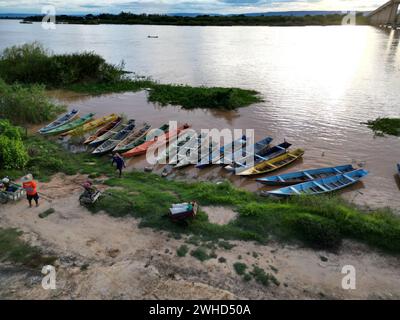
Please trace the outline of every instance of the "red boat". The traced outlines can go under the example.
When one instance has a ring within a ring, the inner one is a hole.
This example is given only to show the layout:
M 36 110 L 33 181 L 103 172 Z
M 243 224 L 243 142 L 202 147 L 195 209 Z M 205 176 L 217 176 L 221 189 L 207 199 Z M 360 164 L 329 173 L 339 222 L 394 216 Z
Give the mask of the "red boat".
M 140 155 L 145 154 L 150 147 L 158 141 L 160 140 L 165 142 L 169 141 L 170 137 L 176 136 L 182 131 L 190 127 L 188 124 L 184 124 L 176 129 L 176 130 L 166 132 L 166 133 L 151 140 L 147 141 L 140 145 L 122 154 L 122 156 L 127 158 Z

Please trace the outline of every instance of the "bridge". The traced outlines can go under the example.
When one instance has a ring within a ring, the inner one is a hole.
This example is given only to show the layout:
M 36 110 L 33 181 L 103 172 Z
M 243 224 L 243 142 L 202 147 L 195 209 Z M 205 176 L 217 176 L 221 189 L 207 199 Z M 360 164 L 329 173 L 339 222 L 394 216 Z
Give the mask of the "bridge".
M 391 0 L 386 3 L 377 9 L 372 12 L 368 15 L 370 23 L 377 26 L 382 26 L 395 27 L 400 24 L 400 19 L 398 11 L 400 3 L 400 0 Z

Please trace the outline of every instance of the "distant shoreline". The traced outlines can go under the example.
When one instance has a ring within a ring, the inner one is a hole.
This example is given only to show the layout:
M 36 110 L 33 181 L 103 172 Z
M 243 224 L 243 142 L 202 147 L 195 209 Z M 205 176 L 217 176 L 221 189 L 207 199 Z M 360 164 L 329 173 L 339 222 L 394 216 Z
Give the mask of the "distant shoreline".
M 346 15 L 345 14 L 307 15 L 302 16 L 294 15 L 261 15 L 257 16 L 249 15 L 234 15 L 224 16 L 202 15 L 193 17 L 189 16 L 149 15 L 144 14 L 140 15 L 123 12 L 119 14 L 105 14 L 80 16 L 70 15 L 60 15 L 56 16 L 57 23 L 64 24 L 98 25 L 103 24 L 126 25 L 163 25 L 186 26 L 325 26 L 342 25 L 342 22 Z M 368 18 L 364 16 L 364 13 L 357 13 L 356 21 L 358 25 L 368 25 Z M 36 22 L 41 22 L 44 17 L 39 15 L 26 17 L 22 19 L 23 21 Z

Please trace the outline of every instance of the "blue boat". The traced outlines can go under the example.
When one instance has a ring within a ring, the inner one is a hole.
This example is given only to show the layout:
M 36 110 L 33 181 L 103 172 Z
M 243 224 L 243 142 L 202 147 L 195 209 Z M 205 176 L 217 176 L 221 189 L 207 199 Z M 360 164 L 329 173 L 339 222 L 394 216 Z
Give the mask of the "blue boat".
M 42 134 L 46 133 L 63 125 L 71 121 L 76 118 L 79 112 L 79 110 L 73 109 L 73 110 L 63 115 L 49 124 L 39 130 L 38 132 Z
M 231 165 L 226 166 L 225 169 L 229 171 L 235 171 L 235 173 L 239 173 L 244 170 L 246 170 L 254 166 L 263 161 L 269 160 L 279 156 L 287 152 L 287 150 L 292 144 L 285 142 L 262 151 L 254 154 L 254 162 L 250 163 L 245 159 L 238 161 L 236 161 Z
M 286 197 L 296 195 L 316 195 L 328 193 L 336 191 L 344 188 L 356 183 L 361 179 L 369 173 L 363 169 L 358 169 L 353 171 L 346 173 L 333 176 L 327 178 L 323 178 L 310 181 L 291 186 L 286 187 L 272 191 L 262 192 L 262 195 L 267 196 L 271 195 L 281 197 Z
M 221 158 L 223 158 L 224 154 L 228 151 L 237 150 L 239 146 L 240 147 L 245 146 L 247 137 L 244 134 L 242 137 L 227 144 L 219 148 L 220 149 L 212 147 L 213 151 L 201 158 L 199 162 L 196 166 L 196 168 L 203 168 L 208 166 L 212 164 L 217 164 Z
M 271 186 L 287 186 L 305 182 L 328 177 L 336 175 L 341 174 L 355 170 L 352 165 L 341 165 L 341 166 L 321 168 L 288 173 L 274 176 L 264 177 L 255 180 L 259 182 Z

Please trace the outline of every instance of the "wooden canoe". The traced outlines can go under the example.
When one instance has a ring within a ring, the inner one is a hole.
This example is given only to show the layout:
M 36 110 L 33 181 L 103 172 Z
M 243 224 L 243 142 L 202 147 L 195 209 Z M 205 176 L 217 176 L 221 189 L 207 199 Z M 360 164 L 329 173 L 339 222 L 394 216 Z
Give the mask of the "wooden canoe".
M 261 193 L 264 195 L 272 195 L 280 197 L 286 197 L 296 195 L 316 195 L 333 192 L 344 188 L 356 183 L 361 179 L 369 173 L 363 169 L 359 169 L 353 171 L 325 178 L 318 179 L 275 190 Z
M 245 146 L 247 138 L 244 134 L 242 137 L 233 141 L 232 142 L 225 145 L 218 149 L 214 148 L 212 153 L 208 157 L 208 162 L 207 160 L 207 156 L 202 158 L 196 166 L 196 168 L 204 168 L 212 164 L 219 164 L 221 159 L 225 156 L 223 155 L 229 153 L 233 150 L 237 150 L 242 147 Z
M 115 148 L 117 144 L 123 140 L 134 130 L 135 126 L 135 120 L 131 119 L 123 127 L 120 131 L 116 133 L 107 140 L 104 142 L 93 151 L 92 154 L 97 155 L 101 155 L 110 152 Z
M 135 144 L 139 139 L 147 134 L 151 127 L 152 126 L 146 123 L 145 123 L 142 128 L 139 129 L 134 131 L 123 140 L 115 147 L 113 151 L 116 152 L 123 152 L 131 149 L 136 146 Z
M 304 149 L 297 149 L 293 151 L 288 151 L 288 152 L 280 156 L 260 163 L 251 168 L 237 173 L 237 175 L 246 176 L 250 175 L 254 175 L 271 172 L 279 169 L 295 161 L 301 157 L 304 153 Z
M 285 142 L 270 148 L 265 151 L 261 151 L 260 153 L 255 153 L 253 159 L 249 159 L 253 161 L 253 166 L 254 166 L 260 163 L 260 162 L 269 160 L 284 154 L 288 151 L 287 150 L 292 144 L 285 141 Z M 235 171 L 235 174 L 237 174 L 242 171 L 243 171 L 252 167 L 251 165 L 246 162 L 248 162 L 246 158 L 245 157 L 244 161 L 235 161 L 232 165 L 228 165 L 228 166 L 224 168 L 230 171 Z
M 114 113 L 97 119 L 92 120 L 77 128 L 66 132 L 61 134 L 63 136 L 72 135 L 70 136 L 75 136 L 82 135 L 95 129 L 106 124 L 116 120 L 118 117 L 118 115 L 114 114 Z
M 48 131 L 43 134 L 47 135 L 56 135 L 79 127 L 83 125 L 91 120 L 95 114 L 94 113 L 90 113 L 83 116 L 82 117 L 67 123 L 52 130 Z
M 88 144 L 104 134 L 109 131 L 116 127 L 123 122 L 121 117 L 118 117 L 118 118 L 111 122 L 106 124 L 97 130 L 94 134 L 89 137 L 82 143 L 87 144 Z
M 146 153 L 148 149 L 152 146 L 158 141 L 168 142 L 169 140 L 172 136 L 177 135 L 182 131 L 190 127 L 189 126 L 188 124 L 184 124 L 173 131 L 169 131 L 169 130 L 162 135 L 158 136 L 153 139 L 146 141 L 140 145 L 124 153 L 123 154 L 124 157 L 131 157 L 140 155 Z
M 73 109 L 73 110 L 63 115 L 54 121 L 42 128 L 38 131 L 39 133 L 43 134 L 49 131 L 57 128 L 71 121 L 76 118 L 79 113 L 79 110 Z
M 208 146 L 203 143 L 207 142 L 212 146 L 214 141 L 207 139 L 208 135 L 206 134 L 201 134 L 194 137 L 185 145 L 181 147 L 177 156 L 177 162 L 174 167 L 177 168 L 182 168 L 191 164 L 195 164 L 195 165 L 199 163 L 201 159 L 201 148 Z
M 156 159 L 156 162 L 160 164 L 171 164 L 176 163 L 177 159 L 177 153 L 178 155 L 180 149 L 188 143 L 192 138 L 195 133 L 196 132 L 184 130 L 179 135 L 174 141 L 170 141 L 169 145 L 164 150 L 159 153 Z
M 338 166 L 307 170 L 282 174 L 281 175 L 265 177 L 256 179 L 257 181 L 266 185 L 275 186 L 287 186 L 305 182 L 328 177 L 353 171 L 355 170 L 352 165 L 348 164 L 349 165 L 344 165 Z

